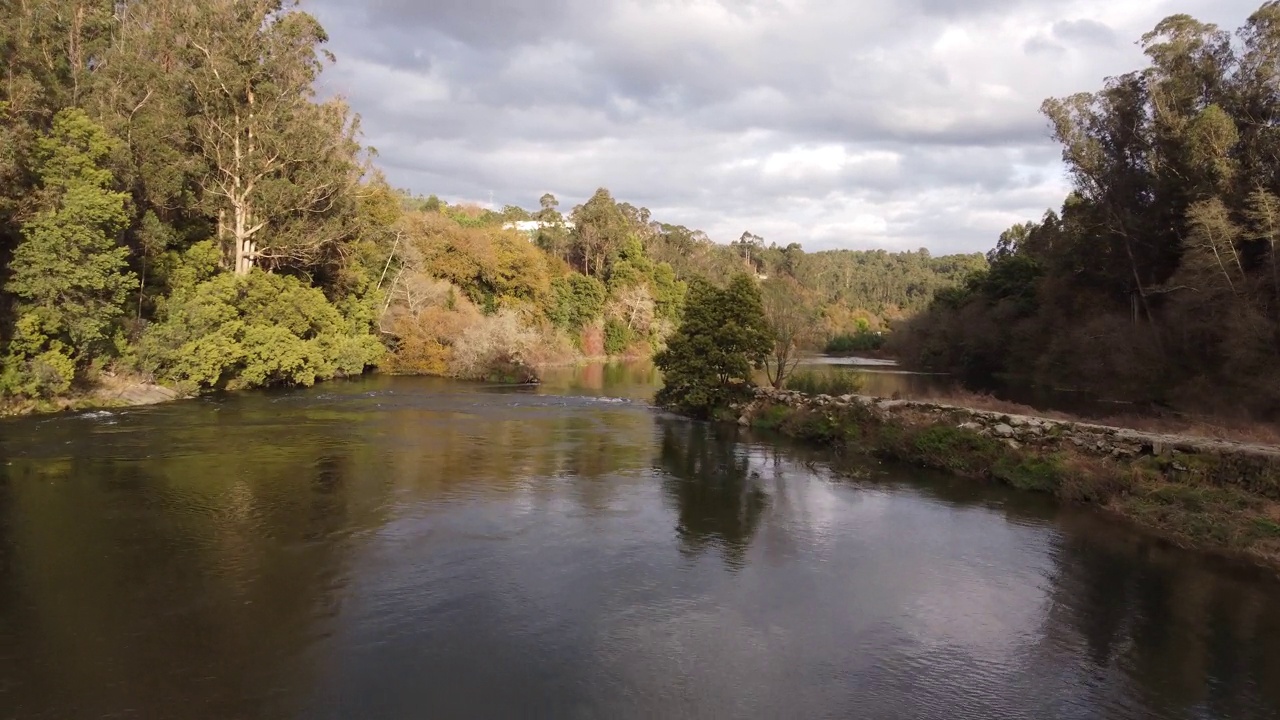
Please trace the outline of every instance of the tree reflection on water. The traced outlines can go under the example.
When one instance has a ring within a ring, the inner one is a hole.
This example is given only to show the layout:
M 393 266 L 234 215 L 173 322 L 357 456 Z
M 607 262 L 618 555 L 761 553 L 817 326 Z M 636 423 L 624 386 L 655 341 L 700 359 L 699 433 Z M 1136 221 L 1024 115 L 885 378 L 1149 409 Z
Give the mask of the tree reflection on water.
M 736 427 L 687 422 L 661 417 L 660 465 L 667 474 L 663 488 L 675 506 L 677 514 L 677 532 L 687 553 L 697 554 L 709 547 L 718 548 L 729 566 L 741 568 L 745 552 L 756 531 L 768 499 L 746 456 L 735 441 Z

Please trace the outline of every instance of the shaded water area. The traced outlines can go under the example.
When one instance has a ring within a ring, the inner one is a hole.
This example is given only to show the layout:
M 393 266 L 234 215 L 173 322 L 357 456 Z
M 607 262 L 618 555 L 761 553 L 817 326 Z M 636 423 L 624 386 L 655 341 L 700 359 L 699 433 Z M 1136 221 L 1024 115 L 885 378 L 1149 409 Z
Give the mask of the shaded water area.
M 893 360 L 882 360 L 854 357 L 840 357 L 816 355 L 804 357 L 797 367 L 798 370 L 813 370 L 821 372 L 847 372 L 858 375 L 861 381 L 860 393 L 880 397 L 926 398 L 943 396 L 963 387 L 957 380 L 946 374 L 915 372 L 904 370 Z
M 900 397 L 906 399 L 945 399 L 956 393 L 977 393 L 1035 408 L 1041 411 L 1057 411 L 1100 420 L 1124 414 L 1153 415 L 1167 414 L 1170 410 L 1151 403 L 1126 402 L 1069 389 L 1030 385 L 992 378 L 982 380 L 966 379 L 943 373 L 916 372 L 903 369 L 895 361 L 853 357 L 817 356 L 805 357 L 799 367 L 853 373 L 862 378 L 861 393 L 879 397 Z
M 1280 584 L 1273 575 L 1170 548 L 1102 516 L 907 468 L 834 458 L 772 438 L 670 417 L 647 406 L 656 377 L 646 366 L 594 367 L 560 371 L 539 388 L 505 388 L 417 378 L 374 378 L 290 392 L 243 394 L 134 410 L 0 422 L 0 718 L 1280 718 Z

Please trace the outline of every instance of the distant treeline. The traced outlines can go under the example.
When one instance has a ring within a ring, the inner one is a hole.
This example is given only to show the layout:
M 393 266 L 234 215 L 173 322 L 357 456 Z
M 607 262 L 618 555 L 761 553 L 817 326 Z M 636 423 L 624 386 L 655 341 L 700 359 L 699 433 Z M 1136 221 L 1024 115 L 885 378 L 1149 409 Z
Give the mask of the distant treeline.
M 1075 187 L 1059 211 L 1006 231 L 989 255 L 990 269 L 943 293 L 893 341 L 897 351 L 913 365 L 985 377 L 1004 375 L 1116 397 L 1222 411 L 1275 415 L 1280 405 L 1280 169 L 1280 4 L 1268 1 L 1233 34 L 1181 14 L 1166 18 L 1140 40 L 1150 64 L 1144 69 L 1108 79 L 1100 91 L 1045 101 L 1044 106 Z
M 654 220 L 649 209 L 618 201 L 603 187 L 584 203 L 564 214 L 555 195 L 543 194 L 535 211 L 509 205 L 500 211 L 403 193 L 403 242 L 395 258 L 401 269 L 390 282 L 391 314 L 386 326 L 400 339 L 397 356 L 387 365 L 403 371 L 440 372 L 458 359 L 450 350 L 462 329 L 481 325 L 480 318 L 522 303 L 533 303 L 525 314 L 530 365 L 565 359 L 574 355 L 643 355 L 661 348 L 678 321 L 688 283 L 698 277 L 722 285 L 743 272 L 765 281 L 787 279 L 796 301 L 815 311 L 816 332 L 809 334 L 811 349 L 822 349 L 828 339 L 873 336 L 876 346 L 889 323 L 924 307 L 938 290 L 954 286 L 987 263 L 981 254 L 932 258 L 928 252 L 828 251 L 807 254 L 795 243 L 782 248 L 748 232 L 730 245 L 715 243 L 703 232 Z M 524 235 L 503 227 L 530 221 Z M 477 309 L 458 309 L 459 296 Z M 494 281 L 509 277 L 505 286 Z
M 441 212 L 467 226 L 493 226 L 520 221 L 539 221 L 543 227 L 531 233 L 537 245 L 583 274 L 601 277 L 609 275 L 611 259 L 625 242 L 634 238 L 653 261 L 669 265 L 681 281 L 700 276 L 722 283 L 743 271 L 764 278 L 783 276 L 793 278 L 822 310 L 824 337 L 888 329 L 892 321 L 903 319 L 927 307 L 937 292 L 960 285 L 967 277 L 988 267 L 986 257 L 980 253 L 932 257 L 927 249 L 903 252 L 879 250 L 832 250 L 806 253 L 798 242 L 780 246 L 748 231 L 729 244 L 715 243 L 703 231 L 657 221 L 648 209 L 617 201 L 603 188 L 589 202 L 562 215 L 556 197 L 544 194 L 537 211 L 509 205 L 499 211 L 470 206 L 451 206 L 434 196 L 410 198 L 406 206 L 418 211 Z

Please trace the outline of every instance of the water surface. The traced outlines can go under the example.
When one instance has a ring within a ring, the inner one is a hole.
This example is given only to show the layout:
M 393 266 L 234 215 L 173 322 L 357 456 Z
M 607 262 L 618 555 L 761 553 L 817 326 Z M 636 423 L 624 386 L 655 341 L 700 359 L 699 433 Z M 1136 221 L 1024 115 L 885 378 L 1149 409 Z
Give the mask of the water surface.
M 556 373 L 540 388 L 504 388 L 415 378 L 376 378 L 291 392 L 251 393 L 134 410 L 0 422 L 0 718 L 1269 718 L 1280 717 L 1280 586 L 1272 576 L 1170 548 L 1099 516 L 906 468 L 842 461 L 779 440 L 667 417 L 646 405 L 657 377 L 645 366 L 593 367 Z

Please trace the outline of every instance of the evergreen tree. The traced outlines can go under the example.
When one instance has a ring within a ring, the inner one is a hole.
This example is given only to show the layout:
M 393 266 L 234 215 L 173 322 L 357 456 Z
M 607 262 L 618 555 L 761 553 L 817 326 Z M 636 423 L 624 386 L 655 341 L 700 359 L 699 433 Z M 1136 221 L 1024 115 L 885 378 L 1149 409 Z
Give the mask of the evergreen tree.
M 667 348 L 655 357 L 655 364 L 664 374 L 664 386 L 657 395 L 658 404 L 692 415 L 705 417 L 724 407 L 737 395 L 751 386 L 751 369 L 761 367 L 773 344 L 763 310 L 760 292 L 754 280 L 746 275 L 738 275 L 723 290 L 702 279 L 695 279 L 690 285 L 679 330 L 669 340 Z

